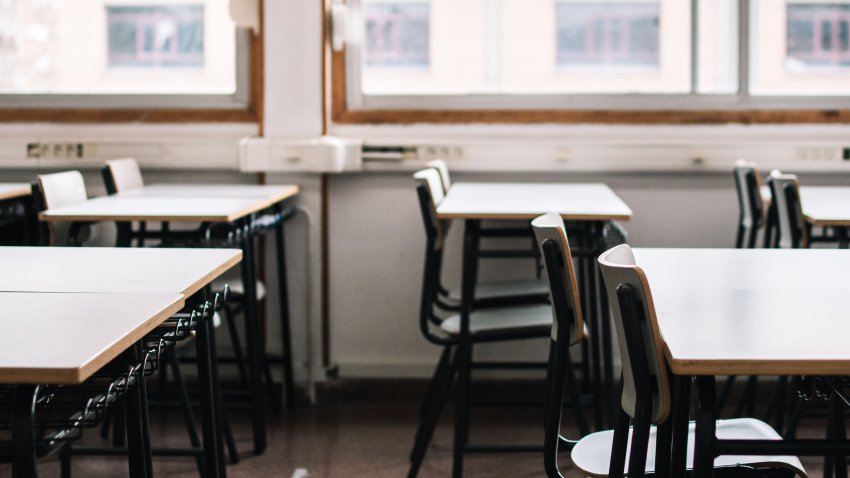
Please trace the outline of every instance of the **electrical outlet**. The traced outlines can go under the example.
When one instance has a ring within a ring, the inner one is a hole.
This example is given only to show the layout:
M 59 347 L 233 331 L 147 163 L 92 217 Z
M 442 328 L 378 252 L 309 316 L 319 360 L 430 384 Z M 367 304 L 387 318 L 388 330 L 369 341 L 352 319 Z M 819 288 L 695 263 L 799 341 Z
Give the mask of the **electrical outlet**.
M 424 161 L 429 161 L 435 159 L 443 159 L 448 161 L 464 159 L 466 156 L 465 149 L 461 146 L 439 145 L 424 145 L 415 148 L 415 158 Z
M 802 148 L 797 148 L 795 157 L 799 160 L 808 161 L 831 161 L 836 160 L 842 157 L 842 152 L 839 148 L 833 147 L 804 147 Z
M 26 157 L 30 159 L 80 159 L 84 157 L 86 152 L 86 148 L 83 143 L 27 143 L 26 148 Z

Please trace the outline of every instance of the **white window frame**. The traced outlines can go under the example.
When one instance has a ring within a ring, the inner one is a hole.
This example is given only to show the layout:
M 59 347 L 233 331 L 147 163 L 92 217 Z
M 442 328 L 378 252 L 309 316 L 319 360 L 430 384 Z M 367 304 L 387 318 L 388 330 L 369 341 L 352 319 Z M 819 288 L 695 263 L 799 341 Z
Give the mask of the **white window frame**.
M 363 93 L 361 83 L 361 52 L 362 38 L 358 38 L 361 0 L 345 0 L 349 12 L 347 30 L 349 34 L 345 57 L 346 111 L 392 110 L 596 110 L 611 111 L 634 110 L 722 111 L 771 110 L 829 110 L 850 109 L 850 96 L 774 96 L 749 94 L 749 83 L 750 13 L 755 6 L 750 0 L 739 0 L 738 11 L 738 40 L 739 44 L 737 94 L 695 93 L 697 85 L 696 68 L 698 55 L 696 38 L 698 25 L 696 16 L 698 0 L 691 0 L 691 93 L 681 94 L 504 94 L 412 95 L 368 95 Z M 828 0 L 817 0 L 821 3 Z
M 250 38 L 251 33 L 249 29 L 237 27 L 235 31 L 235 91 L 231 94 L 164 94 L 150 93 L 128 94 L 52 94 L 0 93 L 0 105 L 4 108 L 35 109 L 43 108 L 56 109 L 204 109 L 239 110 L 248 108 L 250 104 L 250 65 L 251 61 Z

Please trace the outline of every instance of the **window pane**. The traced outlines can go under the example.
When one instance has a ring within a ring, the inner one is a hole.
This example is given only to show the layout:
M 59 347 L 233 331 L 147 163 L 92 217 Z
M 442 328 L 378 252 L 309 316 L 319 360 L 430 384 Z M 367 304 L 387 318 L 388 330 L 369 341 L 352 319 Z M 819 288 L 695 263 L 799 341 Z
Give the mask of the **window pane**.
M 847 28 L 850 21 L 850 2 L 823 1 L 757 0 L 754 5 L 752 35 L 753 50 L 752 63 L 751 93 L 758 95 L 850 95 L 850 35 Z
M 155 1 L 67 0 L 0 0 L 0 93 L 107 94 L 232 94 L 236 88 L 235 29 L 229 17 L 227 0 L 161 0 Z
M 674 0 L 360 0 L 361 12 L 358 25 L 361 33 L 360 66 L 361 89 L 365 93 L 374 95 L 483 94 L 632 93 L 687 93 L 691 90 L 690 68 L 690 2 Z
M 697 77 L 696 92 L 710 94 L 734 94 L 738 92 L 738 67 L 739 55 L 738 13 L 739 5 L 738 0 L 702 0 L 698 2 L 697 61 Z

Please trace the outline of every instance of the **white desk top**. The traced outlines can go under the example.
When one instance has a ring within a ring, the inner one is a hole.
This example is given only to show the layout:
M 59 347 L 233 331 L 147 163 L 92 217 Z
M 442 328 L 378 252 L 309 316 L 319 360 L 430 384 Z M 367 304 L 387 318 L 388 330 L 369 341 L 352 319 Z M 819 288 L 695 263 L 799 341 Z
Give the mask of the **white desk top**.
M 437 208 L 438 217 L 446 219 L 531 219 L 548 212 L 558 212 L 565 220 L 629 220 L 633 214 L 631 210 L 606 184 L 552 183 L 456 183 L 451 186 L 446 197 Z
M 183 298 L 178 294 L 91 294 L 69 293 L 2 293 L 0 295 L 0 337 L 4 338 L 0 353 L 0 383 L 55 384 L 73 384 L 80 383 L 183 307 Z
M 801 204 L 804 216 L 807 221 L 815 225 L 850 226 L 850 187 L 814 187 L 809 186 L 800 188 Z
M 830 250 L 651 249 L 635 249 L 636 260 L 646 273 L 651 289 L 668 360 L 674 373 L 686 375 L 762 374 L 783 375 L 816 374 L 850 374 L 850 350 L 847 340 L 850 335 L 850 309 L 847 305 L 846 279 L 850 265 L 850 250 Z
M 132 189 L 119 193 L 119 196 L 130 197 L 165 197 L 184 198 L 188 197 L 201 198 L 215 197 L 222 198 L 255 198 L 267 200 L 269 205 L 285 200 L 298 194 L 300 190 L 299 185 L 254 185 L 232 184 L 151 184 L 140 188 Z
M 4 200 L 28 196 L 31 194 L 31 186 L 27 183 L 0 183 L 0 200 Z
M 0 292 L 76 292 L 99 293 L 168 293 L 189 296 L 238 263 L 243 255 L 238 249 L 117 248 L 38 247 L 0 247 Z
M 267 200 L 262 198 L 235 197 L 146 197 L 109 196 L 95 198 L 76 205 L 49 209 L 40 213 L 39 218 L 43 221 L 163 221 L 186 222 L 232 222 L 249 214 L 265 209 L 269 204 Z

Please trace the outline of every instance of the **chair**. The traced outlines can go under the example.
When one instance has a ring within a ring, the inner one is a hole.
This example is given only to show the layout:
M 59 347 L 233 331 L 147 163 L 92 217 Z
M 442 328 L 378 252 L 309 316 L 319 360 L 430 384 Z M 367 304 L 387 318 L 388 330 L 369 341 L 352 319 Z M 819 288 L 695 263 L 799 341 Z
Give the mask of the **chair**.
M 771 247 L 788 248 L 808 248 L 810 244 L 810 230 L 803 217 L 799 192 L 799 182 L 795 174 L 783 174 L 777 170 L 773 170 L 767 180 L 771 192 L 772 200 L 776 207 L 777 235 Z
M 573 448 L 571 456 L 577 468 L 587 475 L 597 477 L 605 476 L 622 477 L 627 465 L 629 478 L 643 477 L 645 473 L 659 473 L 666 477 L 673 460 L 683 458 L 671 456 L 673 433 L 671 415 L 672 402 L 669 372 L 662 350 L 662 344 L 650 287 L 645 275 L 636 262 L 629 246 L 621 245 L 604 252 L 598 260 L 607 291 L 622 359 L 622 379 L 621 410 L 615 429 L 591 434 L 581 439 Z M 808 476 L 796 456 L 768 457 L 720 456 L 715 461 L 715 468 L 726 470 L 784 470 L 802 477 Z M 718 420 L 716 433 L 721 437 L 733 439 L 781 439 L 780 435 L 766 423 L 750 418 Z M 693 454 L 682 448 L 685 457 L 684 464 L 692 469 Z M 694 443 L 693 426 L 688 426 L 688 444 Z M 549 407 L 560 405 L 552 402 Z M 549 477 L 561 477 L 559 473 Z
M 478 306 L 486 305 L 499 306 L 523 303 L 544 302 L 548 297 L 548 285 L 544 279 L 530 279 L 489 282 L 481 283 L 476 285 L 475 295 Z M 432 188 L 431 194 L 434 210 L 448 192 L 451 182 L 448 169 L 444 160 L 436 159 L 425 164 L 438 173 L 438 181 L 429 173 L 425 181 L 431 181 L 428 186 Z M 526 237 L 532 233 L 527 223 L 519 227 L 501 228 L 483 228 L 479 231 L 482 237 Z M 441 304 L 448 309 L 457 310 L 461 296 L 459 288 L 449 289 L 441 285 L 439 289 Z M 534 257 L 537 262 L 540 259 L 525 251 L 521 251 L 520 257 Z M 536 244 L 532 244 L 533 248 L 530 252 L 537 253 Z M 451 223 L 446 221 L 443 229 L 448 229 Z
M 548 476 L 558 476 L 557 455 L 561 445 L 568 450 L 577 442 L 560 436 L 560 428 L 564 397 L 569 398 L 573 406 L 577 426 L 581 435 L 587 435 L 590 431 L 582 405 L 582 398 L 574 372 L 574 365 L 570 356 L 570 347 L 583 339 L 584 331 L 579 292 L 568 239 L 562 218 L 556 213 L 548 213 L 535 219 L 532 224 L 541 253 L 550 288 L 550 292 L 553 311 L 553 318 L 546 383 L 544 461 Z
M 39 175 L 36 182 L 33 186 L 34 196 L 34 207 L 37 211 L 79 204 L 88 200 L 84 179 L 79 171 L 68 171 L 57 173 Z M 39 242 L 43 244 L 56 245 L 80 245 L 88 236 L 89 230 L 87 226 L 91 223 L 74 222 L 69 226 L 58 225 L 53 222 L 48 222 L 46 230 L 42 229 L 42 237 Z
M 441 306 L 439 287 L 440 273 L 448 222 L 436 218 L 436 206 L 443 196 L 439 173 L 432 168 L 415 173 L 417 193 L 426 233 L 426 251 L 419 319 L 419 327 L 426 340 L 442 347 L 442 353 L 420 411 L 420 423 L 411 453 L 411 466 L 408 473 L 409 478 L 417 475 L 455 375 L 458 377 L 455 424 L 454 475 L 459 476 L 462 472 L 463 454 L 468 451 L 527 450 L 527 446 L 502 446 L 468 445 L 468 415 L 471 369 L 482 364 L 471 361 L 473 344 L 547 337 L 550 333 L 552 320 L 551 307 L 547 304 L 500 307 L 475 308 L 466 322 L 459 313 L 452 313 Z M 490 364 L 488 368 L 509 367 L 502 363 Z
M 735 164 L 734 175 L 739 206 L 739 218 L 735 248 L 754 248 L 756 244 L 756 239 L 759 229 L 764 225 L 765 207 L 762 197 L 760 186 L 760 178 L 754 163 L 740 160 Z
M 132 189 L 140 188 L 144 186 L 143 180 L 138 162 L 132 158 L 124 158 L 120 159 L 107 160 L 103 170 L 105 183 L 109 194 L 113 194 L 120 191 L 126 191 Z

